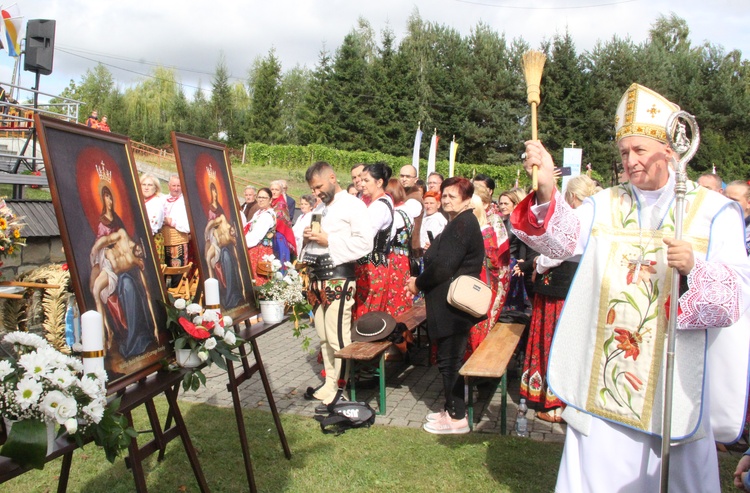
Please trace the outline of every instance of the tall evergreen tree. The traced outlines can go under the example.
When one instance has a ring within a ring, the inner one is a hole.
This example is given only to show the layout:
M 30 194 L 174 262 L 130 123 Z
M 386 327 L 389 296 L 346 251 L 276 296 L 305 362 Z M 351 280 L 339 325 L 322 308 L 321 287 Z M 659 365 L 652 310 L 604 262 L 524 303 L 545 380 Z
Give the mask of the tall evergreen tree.
M 277 144 L 283 142 L 283 133 L 281 117 L 281 92 L 280 88 L 281 76 L 281 66 L 275 55 L 275 50 L 271 49 L 266 58 L 260 60 L 251 78 L 250 89 L 252 96 L 252 110 L 249 127 L 246 132 L 247 140 L 251 142 L 260 142 L 270 144 Z
M 217 136 L 222 135 L 228 137 L 230 132 L 233 128 L 233 121 L 234 119 L 231 92 L 229 81 L 230 76 L 223 52 L 218 60 L 212 82 L 211 106 L 212 120 L 214 127 L 213 131 Z
M 332 61 L 328 52 L 324 49 L 319 54 L 318 63 L 309 80 L 302 103 L 299 108 L 297 116 L 298 126 L 297 131 L 299 142 L 304 145 L 316 143 L 321 144 L 333 144 L 335 122 L 333 116 L 333 105 L 330 95 L 332 90 L 331 85 L 333 74 Z

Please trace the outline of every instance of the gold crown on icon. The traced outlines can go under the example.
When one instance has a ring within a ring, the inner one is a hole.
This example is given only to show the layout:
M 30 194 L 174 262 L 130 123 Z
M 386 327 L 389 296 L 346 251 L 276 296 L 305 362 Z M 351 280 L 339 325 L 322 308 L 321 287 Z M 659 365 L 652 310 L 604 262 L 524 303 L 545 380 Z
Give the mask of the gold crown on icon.
M 106 182 L 109 185 L 112 181 L 112 172 L 106 168 L 104 161 L 101 161 L 101 165 L 95 165 L 100 181 Z

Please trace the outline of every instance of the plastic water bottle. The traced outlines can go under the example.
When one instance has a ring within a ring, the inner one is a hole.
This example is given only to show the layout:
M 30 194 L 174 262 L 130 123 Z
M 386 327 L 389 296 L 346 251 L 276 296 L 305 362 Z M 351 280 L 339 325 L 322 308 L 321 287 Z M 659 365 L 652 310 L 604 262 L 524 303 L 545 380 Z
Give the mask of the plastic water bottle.
M 528 409 L 525 398 L 521 398 L 518 408 L 518 413 L 515 426 L 517 436 L 522 437 L 528 437 L 528 424 L 527 415 Z

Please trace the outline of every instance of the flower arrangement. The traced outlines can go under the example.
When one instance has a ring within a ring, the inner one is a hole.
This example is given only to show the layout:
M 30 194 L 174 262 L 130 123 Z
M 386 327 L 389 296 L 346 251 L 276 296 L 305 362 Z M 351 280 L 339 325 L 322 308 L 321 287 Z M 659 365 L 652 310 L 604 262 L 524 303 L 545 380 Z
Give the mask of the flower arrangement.
M 0 199 L 0 257 L 5 257 L 15 254 L 20 247 L 25 246 L 25 238 L 21 238 L 21 231 L 23 224 L 20 220 L 6 203 L 4 199 Z M 0 261 L 0 266 L 2 265 L 2 261 Z
M 291 308 L 290 318 L 294 323 L 293 329 L 295 337 L 300 337 L 303 330 L 310 326 L 306 323 L 302 323 L 302 317 L 310 313 L 312 307 L 307 300 L 302 278 L 292 263 L 288 262 L 283 263 L 272 255 L 265 255 L 262 260 L 266 265 L 268 281 L 262 285 L 256 287 L 256 291 L 258 300 L 280 301 Z M 305 336 L 302 343 L 303 348 L 307 350 L 311 341 L 309 337 Z
M 226 370 L 226 363 L 224 358 L 234 361 L 239 361 L 239 357 L 232 351 L 245 341 L 237 337 L 231 328 L 233 322 L 230 316 L 222 316 L 215 310 L 204 310 L 200 304 L 190 303 L 184 299 L 174 299 L 170 294 L 170 304 L 165 304 L 167 315 L 167 326 L 173 337 L 172 341 L 176 351 L 186 349 L 196 354 L 201 363 L 206 363 L 209 367 L 214 363 L 221 369 Z M 197 390 L 201 384 L 205 385 L 206 378 L 199 366 L 187 372 L 183 380 L 183 390 Z
M 128 427 L 124 417 L 115 415 L 120 400 L 107 403 L 105 386 L 108 374 L 103 370 L 83 375 L 83 365 L 78 358 L 62 354 L 37 335 L 16 330 L 5 335 L 3 341 L 13 347 L 13 351 L 0 361 L 0 416 L 14 423 L 0 454 L 10 457 L 23 466 L 27 465 L 42 469 L 47 452 L 46 425 L 60 426 L 82 446 L 84 437 L 93 436 L 97 444 L 104 447 L 109 461 L 114 461 L 120 450 L 127 447 L 131 437 L 136 435 L 135 431 Z

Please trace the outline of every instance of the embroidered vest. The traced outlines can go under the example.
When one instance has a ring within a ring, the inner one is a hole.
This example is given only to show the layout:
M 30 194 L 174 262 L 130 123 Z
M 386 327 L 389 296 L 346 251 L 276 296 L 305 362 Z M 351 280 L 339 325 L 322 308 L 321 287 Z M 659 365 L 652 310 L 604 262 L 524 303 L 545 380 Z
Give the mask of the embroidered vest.
M 390 248 L 390 233 L 393 223 L 393 217 L 394 209 L 390 202 L 386 199 L 382 197 L 376 200 L 382 201 L 388 208 L 391 214 L 391 222 L 382 229 L 377 232 L 373 241 L 373 250 L 367 255 L 356 262 L 361 265 L 365 265 L 369 263 L 376 266 L 380 265 L 384 266 L 388 266 L 387 258 Z

